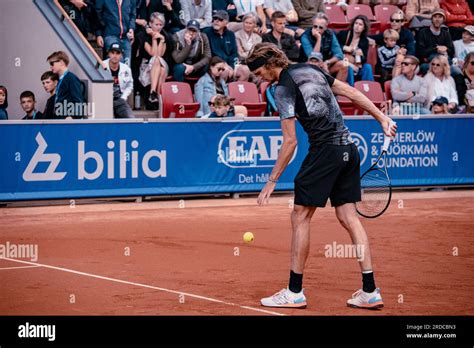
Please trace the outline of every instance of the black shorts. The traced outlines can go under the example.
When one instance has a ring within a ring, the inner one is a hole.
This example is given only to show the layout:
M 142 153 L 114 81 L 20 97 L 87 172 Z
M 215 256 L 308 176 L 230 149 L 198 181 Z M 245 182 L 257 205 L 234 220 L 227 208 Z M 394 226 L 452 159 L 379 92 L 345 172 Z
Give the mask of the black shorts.
M 321 207 L 325 207 L 328 198 L 330 198 L 332 207 L 336 207 L 346 203 L 354 203 L 361 200 L 360 174 L 360 159 L 357 146 L 353 144 L 347 145 L 339 145 L 325 144 L 308 153 L 295 179 L 295 204 L 304 206 Z

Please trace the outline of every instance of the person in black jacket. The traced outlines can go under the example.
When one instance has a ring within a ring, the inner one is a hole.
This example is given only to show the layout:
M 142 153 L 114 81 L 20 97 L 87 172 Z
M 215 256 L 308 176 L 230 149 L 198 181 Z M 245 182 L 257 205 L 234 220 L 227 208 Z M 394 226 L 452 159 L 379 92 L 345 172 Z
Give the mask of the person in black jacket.
M 280 11 L 275 11 L 271 17 L 272 29 L 269 33 L 262 35 L 262 42 L 269 42 L 274 44 L 281 49 L 285 53 L 289 60 L 294 62 L 298 61 L 300 53 L 299 52 L 299 48 L 296 44 L 294 37 L 284 32 L 287 23 L 286 19 L 286 15 Z
M 41 81 L 44 88 L 46 92 L 50 94 L 50 96 L 48 99 L 43 113 L 44 119 L 54 119 L 55 117 L 54 111 L 55 93 L 56 88 L 59 81 L 59 76 L 51 71 L 46 71 L 48 72 L 43 73 L 41 77 Z
M 344 54 L 344 60 L 348 67 L 347 82 L 352 86 L 354 85 L 354 81 L 362 80 L 367 81 L 374 81 L 373 75 L 372 66 L 366 62 L 367 60 L 369 45 L 367 34 L 369 30 L 370 23 L 367 17 L 363 15 L 357 15 L 351 22 L 349 30 L 343 30 L 338 33 L 337 37 Z
M 59 81 L 56 87 L 55 94 L 54 111 L 55 109 L 55 117 L 64 119 L 68 117 L 77 118 L 83 118 L 87 117 L 83 94 L 83 85 L 77 76 L 68 70 L 69 58 L 65 52 L 61 51 L 58 51 L 51 54 L 47 59 L 51 67 L 51 71 L 59 76 Z
M 36 101 L 34 93 L 30 91 L 25 91 L 21 93 L 20 98 L 20 102 L 22 109 L 25 111 L 26 115 L 21 119 L 24 120 L 38 120 L 43 119 L 43 115 L 40 111 L 36 110 Z
M 437 9 L 432 12 L 431 19 L 432 24 L 427 28 L 422 28 L 418 34 L 416 42 L 416 48 L 417 56 L 422 64 L 420 67 L 420 73 L 425 74 L 429 68 L 428 64 L 431 60 L 431 59 L 440 54 L 448 57 L 449 64 L 452 65 L 452 59 L 454 55 L 454 45 L 450 34 L 448 28 L 443 25 L 446 19 L 446 15 L 442 9 Z

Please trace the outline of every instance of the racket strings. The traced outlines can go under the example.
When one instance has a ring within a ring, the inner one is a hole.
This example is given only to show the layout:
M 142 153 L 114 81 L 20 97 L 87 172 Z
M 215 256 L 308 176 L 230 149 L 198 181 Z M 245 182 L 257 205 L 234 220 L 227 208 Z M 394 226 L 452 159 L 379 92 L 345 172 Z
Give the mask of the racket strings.
M 362 201 L 357 203 L 357 208 L 360 213 L 366 216 L 376 216 L 384 211 L 389 203 L 391 194 L 389 180 L 385 173 L 378 169 L 374 169 L 367 172 L 361 179 L 361 183 Z

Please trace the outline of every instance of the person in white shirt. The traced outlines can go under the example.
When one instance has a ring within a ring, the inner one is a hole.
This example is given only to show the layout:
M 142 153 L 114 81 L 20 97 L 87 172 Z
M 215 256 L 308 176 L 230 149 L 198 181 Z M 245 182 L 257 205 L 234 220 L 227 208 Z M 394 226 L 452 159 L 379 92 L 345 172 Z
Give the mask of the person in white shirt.
M 267 32 L 266 17 L 264 11 L 264 0 L 234 0 L 237 12 L 237 20 L 243 20 L 243 16 L 249 13 L 256 13 L 260 19 L 262 24 L 260 28 L 259 27 L 259 32 L 263 34 Z M 233 31 L 238 31 L 232 28 L 231 28 L 229 29 Z M 237 27 L 239 31 L 242 27 Z
M 458 103 L 458 97 L 455 85 L 454 79 L 451 77 L 450 68 L 447 57 L 443 55 L 437 55 L 432 60 L 430 64 L 430 69 L 423 79 L 423 83 L 420 94 L 426 97 L 425 107 L 429 108 L 432 101 L 439 97 L 444 97 L 448 99 L 448 110 L 453 113 L 456 112 Z
M 257 16 L 252 13 L 248 13 L 243 18 L 243 28 L 235 33 L 239 58 L 243 61 L 246 59 L 252 47 L 258 43 L 262 42 L 262 37 L 255 32 L 255 30 L 257 27 Z
M 180 0 L 181 10 L 180 16 L 181 22 L 185 27 L 189 21 L 193 19 L 197 20 L 199 23 L 201 28 L 208 27 L 212 25 L 212 0 Z
M 454 41 L 453 43 L 455 51 L 455 57 L 457 60 L 457 65 L 462 68 L 466 55 L 471 52 L 474 52 L 474 25 L 469 25 L 464 28 L 462 35 L 462 39 Z

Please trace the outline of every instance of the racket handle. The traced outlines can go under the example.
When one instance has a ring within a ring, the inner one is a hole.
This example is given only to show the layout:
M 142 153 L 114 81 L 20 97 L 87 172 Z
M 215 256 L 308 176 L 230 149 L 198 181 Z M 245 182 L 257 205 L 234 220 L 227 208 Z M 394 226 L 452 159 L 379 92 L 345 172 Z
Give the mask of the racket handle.
M 383 152 L 387 152 L 389 146 L 392 139 L 392 137 L 391 137 L 384 135 L 384 141 L 382 149 Z M 389 131 L 392 127 L 392 126 L 396 124 L 396 122 L 392 121 L 390 121 L 389 127 Z

